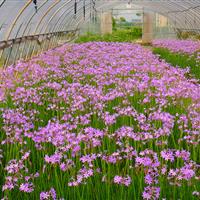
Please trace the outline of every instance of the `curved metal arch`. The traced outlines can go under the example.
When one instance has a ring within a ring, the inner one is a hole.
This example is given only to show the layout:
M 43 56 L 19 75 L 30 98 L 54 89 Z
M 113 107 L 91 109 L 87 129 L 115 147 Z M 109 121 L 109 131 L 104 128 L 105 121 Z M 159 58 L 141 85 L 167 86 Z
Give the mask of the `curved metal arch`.
M 32 2 L 32 0 L 29 0 L 23 7 L 20 11 L 19 13 L 14 20 L 9 29 L 6 35 L 6 40 L 8 40 L 13 29 L 16 23 L 20 17 L 27 8 Z
M 41 10 L 39 9 L 43 9 L 41 8 L 46 5 L 49 1 L 50 0 L 46 0 L 46 1 L 42 3 L 42 5 L 37 8 L 37 13 L 35 11 L 33 14 L 29 19 L 27 25 L 24 30 L 22 36 L 24 36 L 27 29 L 32 20 L 36 14 Z M 27 42 L 24 42 L 22 49 L 24 50 L 22 50 L 22 54 L 23 56 L 25 49 L 26 44 L 27 46 Z M 28 52 L 29 50 L 31 45 L 28 41 Z M 30 30 L 30 28 L 28 31 L 28 35 Z
M 59 11 L 66 5 L 70 3 L 71 2 L 73 1 L 69 1 L 65 3 L 54 12 L 53 17 L 55 17 L 58 12 Z M 58 38 L 56 36 L 55 39 L 52 40 L 50 45 L 50 42 L 48 46 L 51 45 L 49 46 L 54 46 L 57 42 Z M 43 16 L 40 21 L 42 21 L 46 15 L 48 15 L 46 13 L 50 12 L 51 9 L 52 9 L 52 5 L 51 8 L 48 9 L 48 10 L 45 14 L 45 16 L 43 14 Z M 68 11 L 67 15 L 68 14 L 73 11 L 71 9 L 67 9 L 64 13 L 67 11 Z M 55 31 L 53 30 L 49 31 L 52 33 Z M 40 30 L 40 33 L 43 29 L 42 27 Z M 53 8 L 54 7 L 58 4 L 54 4 L 54 5 Z M 50 21 L 53 19 L 49 20 L 49 24 L 50 22 Z M 58 3 L 61 1 L 57 2 Z
M 180 28 L 191 29 L 200 28 L 200 19 L 199 15 L 200 11 L 200 4 L 199 0 L 188 1 L 184 0 L 180 1 L 176 0 L 169 0 L 171 1 L 162 0 L 158 1 L 154 0 L 132 0 L 131 3 L 135 5 L 143 6 L 146 9 L 148 9 L 165 16 L 169 19 L 174 28 Z M 63 11 L 65 5 L 70 5 L 66 2 L 61 0 L 54 0 L 50 6 L 49 5 L 47 9 L 40 19 L 36 26 L 35 33 L 39 30 L 41 32 L 45 30 L 45 32 L 57 29 L 66 29 L 65 24 L 70 24 L 74 23 L 74 27 L 79 26 L 80 25 L 79 20 L 81 19 L 78 13 L 76 19 L 73 18 L 73 11 L 72 6 L 65 9 L 72 9 L 72 11 L 66 11 L 66 20 L 65 15 Z M 111 1 L 103 0 L 85 0 L 90 6 L 93 10 L 97 10 L 103 8 L 107 9 L 120 4 L 128 3 L 128 0 L 126 1 L 115 0 Z M 15 18 L 11 24 L 8 28 L 6 35 L 6 39 L 10 39 L 12 31 L 18 30 L 14 27 L 18 27 L 20 24 L 17 23 L 19 19 L 22 19 L 23 14 L 28 12 L 24 12 L 29 6 L 33 0 L 27 0 L 22 7 L 20 3 L 20 11 L 16 14 Z M 37 21 L 32 19 L 36 16 L 36 12 L 30 15 L 32 17 L 28 16 L 28 22 L 23 29 L 23 36 L 27 31 L 31 22 L 36 22 Z M 55 18 L 57 22 L 57 24 L 50 26 L 50 30 L 48 30 L 49 25 Z M 5 5 L 6 5 L 7 1 L 5 0 L 1 0 L 0 8 Z M 51 16 L 48 15 L 52 10 L 56 6 L 58 6 Z M 86 12 L 86 16 L 91 11 L 87 7 Z M 43 25 L 44 19 L 47 19 L 47 23 Z M 49 0 L 45 0 L 42 4 L 49 2 Z M 83 0 L 78 1 L 83 3 Z M 61 10 L 62 12 L 61 17 L 60 14 Z M 63 22 L 64 26 L 61 26 Z M 81 7 L 78 12 L 82 9 Z M 19 0 L 15 2 L 20 2 Z M 41 6 L 37 9 L 39 10 Z M 58 21 L 56 18 L 58 16 Z M 69 20 L 70 22 L 65 21 Z
M 144 3 L 138 3 L 137 1 L 137 5 L 141 5 L 144 6 L 145 9 L 149 8 L 152 11 L 159 14 L 169 18 L 171 22 L 172 21 L 173 23 L 174 19 L 174 18 L 169 15 L 165 12 L 166 10 L 170 11 L 174 7 L 172 3 L 168 2 L 169 1 L 162 2 L 162 4 L 161 6 L 161 2 L 153 2 L 155 1 L 149 2 L 145 1 Z M 177 19 L 177 16 L 176 18 L 176 22 L 182 23 L 181 22 L 181 21 Z M 180 5 L 179 8 L 181 10 L 182 10 Z
M 34 17 L 40 10 L 41 8 L 47 4 L 49 0 L 46 0 L 46 1 L 42 3 L 42 5 L 37 8 L 37 13 L 35 11 L 29 19 L 27 25 L 24 30 L 22 35 L 23 37 L 29 25 Z
M 75 30 L 78 29 L 79 24 L 77 22 L 80 17 L 82 20 L 80 21 L 84 21 L 83 18 L 83 14 L 82 16 L 83 13 L 78 12 L 79 11 L 83 9 L 81 8 L 77 10 L 77 12 L 78 13 L 75 18 L 73 16 L 72 19 L 69 24 L 69 28 L 73 23 L 74 25 Z
M 41 18 L 37 24 L 35 29 L 34 34 L 36 34 L 40 25 L 49 12 L 59 3 L 62 1 L 60 0 L 56 0 L 47 10 Z
M 90 18 L 89 19 L 90 16 L 89 12 L 88 15 L 89 17 L 84 19 L 83 12 L 81 12 L 79 16 L 76 16 L 78 17 L 74 20 L 77 22 L 77 27 L 79 27 L 79 24 L 82 22 L 87 22 L 87 19 L 89 20 Z M 87 9 L 88 6 L 89 9 L 87 10 L 91 9 L 90 6 L 92 4 L 89 3 L 85 5 Z M 93 10 L 96 12 L 97 12 L 95 9 Z M 80 20 L 77 19 L 81 18 L 80 19 Z M 76 24 L 76 23 L 75 22 L 75 24 Z
M 63 18 L 63 20 L 62 20 L 57 28 L 60 32 L 60 30 L 66 30 L 62 27 L 66 26 L 70 26 L 71 23 L 75 23 L 74 22 L 75 17 L 74 19 L 74 13 L 72 13 L 67 19 Z M 76 13 L 76 19 L 78 15 L 78 14 L 77 15 Z M 79 10 L 78 8 L 77 13 L 78 13 Z M 65 21 L 66 19 L 66 23 Z
M 73 0 L 68 0 L 68 1 L 64 3 L 60 8 L 59 6 L 59 10 L 58 8 L 50 18 L 46 25 L 43 29 L 44 29 L 44 33 L 46 33 L 48 26 L 51 22 L 56 16 L 60 11 L 61 10 L 67 5 L 70 4 L 68 3 L 72 1 Z
M 69 23 L 71 19 L 74 15 L 74 10 L 73 9 L 71 10 L 69 9 L 65 11 L 59 19 L 58 21 L 53 28 L 53 32 L 54 31 L 56 27 L 57 29 L 58 30 L 62 30 L 60 29 L 61 25 L 65 19 L 68 20 L 69 20 Z M 68 18 L 65 16 L 69 15 Z M 72 7 L 74 6 L 73 4 Z
M 72 20 L 70 24 L 68 25 L 71 25 L 73 23 L 74 24 L 77 30 L 78 26 L 78 23 L 76 26 L 76 24 L 77 19 L 82 16 L 83 16 L 83 20 L 82 20 L 84 23 L 85 19 L 84 18 L 83 5 L 77 10 L 80 12 L 77 12 L 75 19 L 73 14 L 71 17 L 72 17 Z M 86 0 L 84 6 L 85 4 L 85 11 L 87 11 L 91 9 L 91 1 L 89 0 L 89 2 L 87 1 Z M 83 10 L 82 11 L 82 12 L 79 11 Z M 76 23 L 74 23 L 72 22 L 75 22 Z M 63 24 L 65 24 L 64 22 Z
M 0 7 L 2 7 L 6 0 L 3 0 L 0 5 Z
M 70 18 L 69 18 L 65 20 L 69 20 L 69 24 L 68 22 L 69 25 L 74 22 L 74 21 L 78 16 L 79 14 L 83 14 L 84 13 L 77 12 L 76 17 L 76 18 L 74 18 L 74 14 L 72 12 L 72 16 L 71 14 Z M 59 32 L 61 30 L 66 30 L 61 28 L 64 28 L 62 27 L 67 24 L 64 22 L 65 18 L 65 16 L 62 21 L 61 21 L 59 26 L 58 27 Z M 82 7 L 77 10 L 78 11 L 82 10 L 82 9 Z M 91 4 L 86 4 L 86 9 L 88 5 L 89 5 Z M 61 25 L 63 24 L 63 26 Z
M 77 23 L 77 27 L 75 28 L 78 28 L 80 23 L 84 21 L 84 24 L 88 22 L 89 22 L 90 18 L 90 13 L 87 13 L 84 20 L 82 20 L 81 14 L 80 16 L 80 20 L 78 20 L 79 18 L 76 19 Z M 89 3 L 88 5 L 90 5 Z
M 66 18 L 66 16 L 72 12 L 69 8 L 68 10 L 65 10 L 56 22 L 52 28 L 51 31 L 53 32 L 56 30 L 54 29 L 59 30 L 60 30 L 61 25 Z M 67 19 L 67 20 L 71 19 L 71 15 L 72 16 L 71 14 Z M 71 5 L 72 9 L 74 6 L 75 5 Z
M 70 1 L 72 0 L 69 1 L 65 3 L 60 7 L 64 8 L 63 7 L 73 1 Z M 60 11 L 60 9 L 56 10 L 53 15 L 53 17 L 55 17 L 57 13 L 58 10 Z M 55 38 L 52 43 L 57 43 L 56 42 L 56 38 Z M 53 31 L 55 30 L 52 30 L 48 32 L 52 33 L 55 32 Z M 68 9 L 64 11 L 64 13 L 70 9 L 69 7 Z M 43 29 L 42 27 L 40 30 L 40 33 Z M 56 27 L 54 26 L 58 23 L 55 23 L 53 27 Z M 61 16 L 63 15 L 62 13 Z M 47 26 L 46 29 L 48 26 L 47 24 Z M 74 6 L 73 4 L 72 6 Z M 66 5 L 66 3 L 67 3 L 67 4 Z M 55 14 L 55 15 L 54 16 L 54 14 Z M 60 17 L 59 18 L 60 20 Z M 50 21 L 49 22 L 50 24 Z M 54 45 L 55 44 L 53 44 L 53 45 Z
M 193 15 L 191 14 L 188 16 L 186 15 L 189 10 L 190 12 L 190 9 L 194 6 L 191 6 L 191 4 L 186 5 L 187 4 L 182 5 L 182 9 L 178 11 L 182 13 L 179 14 L 180 18 L 180 21 L 182 18 L 182 23 L 184 24 L 186 28 L 191 29 L 189 28 L 193 28 L 193 24 L 189 22 L 193 21 L 192 20 Z M 177 6 L 175 7 L 180 7 L 180 3 L 176 2 L 173 2 L 173 5 Z
M 176 26 L 181 26 L 183 25 L 189 29 L 191 27 L 193 27 L 193 24 L 189 22 L 192 21 L 192 17 L 194 16 L 190 15 L 186 17 L 185 18 L 185 14 L 183 12 L 187 10 L 188 8 L 188 6 L 183 6 L 186 4 L 183 4 L 183 5 L 177 2 L 170 3 L 168 2 L 164 2 L 163 8 L 161 8 L 161 14 L 165 15 L 166 13 L 167 12 L 163 10 L 169 10 L 167 11 L 168 15 L 168 18 L 171 18 L 171 21 L 175 22 L 176 20 Z M 174 7 L 178 7 L 180 9 L 175 11 L 177 12 L 174 12 L 173 6 Z M 176 13 L 175 14 L 175 17 L 171 17 L 172 13 Z M 156 13 L 156 9 L 154 9 L 155 11 Z M 168 6 L 165 5 L 168 4 Z M 171 15 L 169 14 L 170 12 L 171 14 Z

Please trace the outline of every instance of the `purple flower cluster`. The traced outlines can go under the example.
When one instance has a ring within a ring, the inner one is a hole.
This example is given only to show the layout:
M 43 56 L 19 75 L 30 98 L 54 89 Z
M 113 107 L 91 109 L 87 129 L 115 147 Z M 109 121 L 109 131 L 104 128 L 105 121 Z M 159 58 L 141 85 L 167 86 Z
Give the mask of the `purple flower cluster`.
M 190 55 L 194 54 L 195 52 L 200 51 L 200 41 L 189 40 L 185 40 L 167 39 L 157 39 L 152 42 L 152 45 L 155 47 L 160 47 L 168 49 L 173 52 L 180 53 L 184 53 Z
M 175 68 L 160 60 L 149 50 L 139 45 L 127 43 L 114 43 L 96 42 L 81 44 L 68 44 L 49 51 L 27 62 L 21 62 L 0 71 L 0 99 L 2 123 L 0 126 L 3 136 L 0 142 L 0 167 L 1 160 L 5 160 L 3 164 L 4 183 L 2 187 L 3 196 L 15 189 L 25 193 L 34 193 L 36 189 L 40 191 L 40 199 L 57 199 L 63 192 L 59 193 L 59 184 L 69 188 L 78 187 L 82 184 L 88 184 L 98 176 L 103 184 L 109 184 L 118 187 L 125 186 L 134 188 L 134 182 L 139 177 L 145 180 L 141 182 L 143 199 L 159 199 L 162 188 L 163 180 L 169 184 L 179 187 L 184 183 L 192 184 L 193 179 L 199 180 L 199 161 L 194 149 L 200 146 L 200 86 L 196 80 L 190 80 L 185 77 L 187 70 Z M 38 185 L 34 184 L 34 180 L 45 177 L 52 177 L 55 171 L 64 174 L 58 184 L 53 185 L 45 190 Z M 198 45 L 188 41 L 185 53 L 195 51 Z M 20 151 L 9 154 L 10 146 Z M 196 190 L 193 195 L 200 195 Z M 9 160 L 3 158 L 8 155 Z M 173 44 L 168 41 L 167 45 Z M 31 161 L 34 157 L 35 163 Z
M 130 176 L 124 177 L 123 177 L 116 175 L 114 178 L 114 183 L 119 184 L 126 185 L 124 186 L 129 186 L 131 184 L 131 180 Z
M 56 200 L 57 199 L 56 196 L 56 192 L 54 188 L 51 188 L 49 191 L 45 192 L 41 192 L 40 195 L 40 200 L 46 200 L 51 199 Z
M 31 152 L 22 152 L 23 154 L 20 160 L 13 159 L 9 161 L 5 168 L 7 175 L 5 178 L 5 182 L 2 188 L 2 191 L 8 190 L 12 190 L 17 187 L 18 187 L 20 191 L 28 193 L 30 193 L 34 191 L 34 186 L 32 182 L 33 180 L 39 176 L 39 173 L 37 172 L 34 174 L 29 172 L 29 169 L 26 167 L 25 162 L 29 159 L 30 153 Z

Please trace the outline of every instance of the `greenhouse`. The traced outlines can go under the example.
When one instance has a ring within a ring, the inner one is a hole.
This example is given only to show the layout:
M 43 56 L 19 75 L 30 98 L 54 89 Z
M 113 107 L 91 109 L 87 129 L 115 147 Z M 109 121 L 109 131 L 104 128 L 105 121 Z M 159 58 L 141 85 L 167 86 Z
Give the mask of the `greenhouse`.
M 0 200 L 141 200 L 200 200 L 200 0 L 0 0 Z

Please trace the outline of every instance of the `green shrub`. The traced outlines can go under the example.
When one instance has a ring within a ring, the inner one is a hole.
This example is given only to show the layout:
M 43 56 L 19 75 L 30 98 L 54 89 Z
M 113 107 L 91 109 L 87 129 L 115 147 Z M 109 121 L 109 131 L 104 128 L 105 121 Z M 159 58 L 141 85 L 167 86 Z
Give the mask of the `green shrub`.
M 142 34 L 142 29 L 139 27 L 135 27 L 133 28 L 127 29 L 123 29 L 113 30 L 113 33 L 111 34 L 107 34 L 103 35 L 90 33 L 89 32 L 85 35 L 81 36 L 76 40 L 75 39 L 75 43 L 82 43 L 92 41 L 97 41 L 114 42 L 131 42 L 137 39 L 141 38 Z
M 116 30 L 116 21 L 114 17 L 112 17 L 112 29 L 115 30 Z
M 177 31 L 177 35 L 178 39 L 198 39 L 199 41 L 200 37 L 200 34 L 194 31 L 183 31 L 178 29 Z

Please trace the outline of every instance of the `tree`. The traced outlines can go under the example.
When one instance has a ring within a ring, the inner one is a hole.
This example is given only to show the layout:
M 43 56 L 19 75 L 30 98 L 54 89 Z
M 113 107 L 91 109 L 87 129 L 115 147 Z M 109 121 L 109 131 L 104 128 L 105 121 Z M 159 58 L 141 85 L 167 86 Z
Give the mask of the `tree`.
M 120 22 L 126 22 L 126 19 L 124 17 L 120 17 Z

